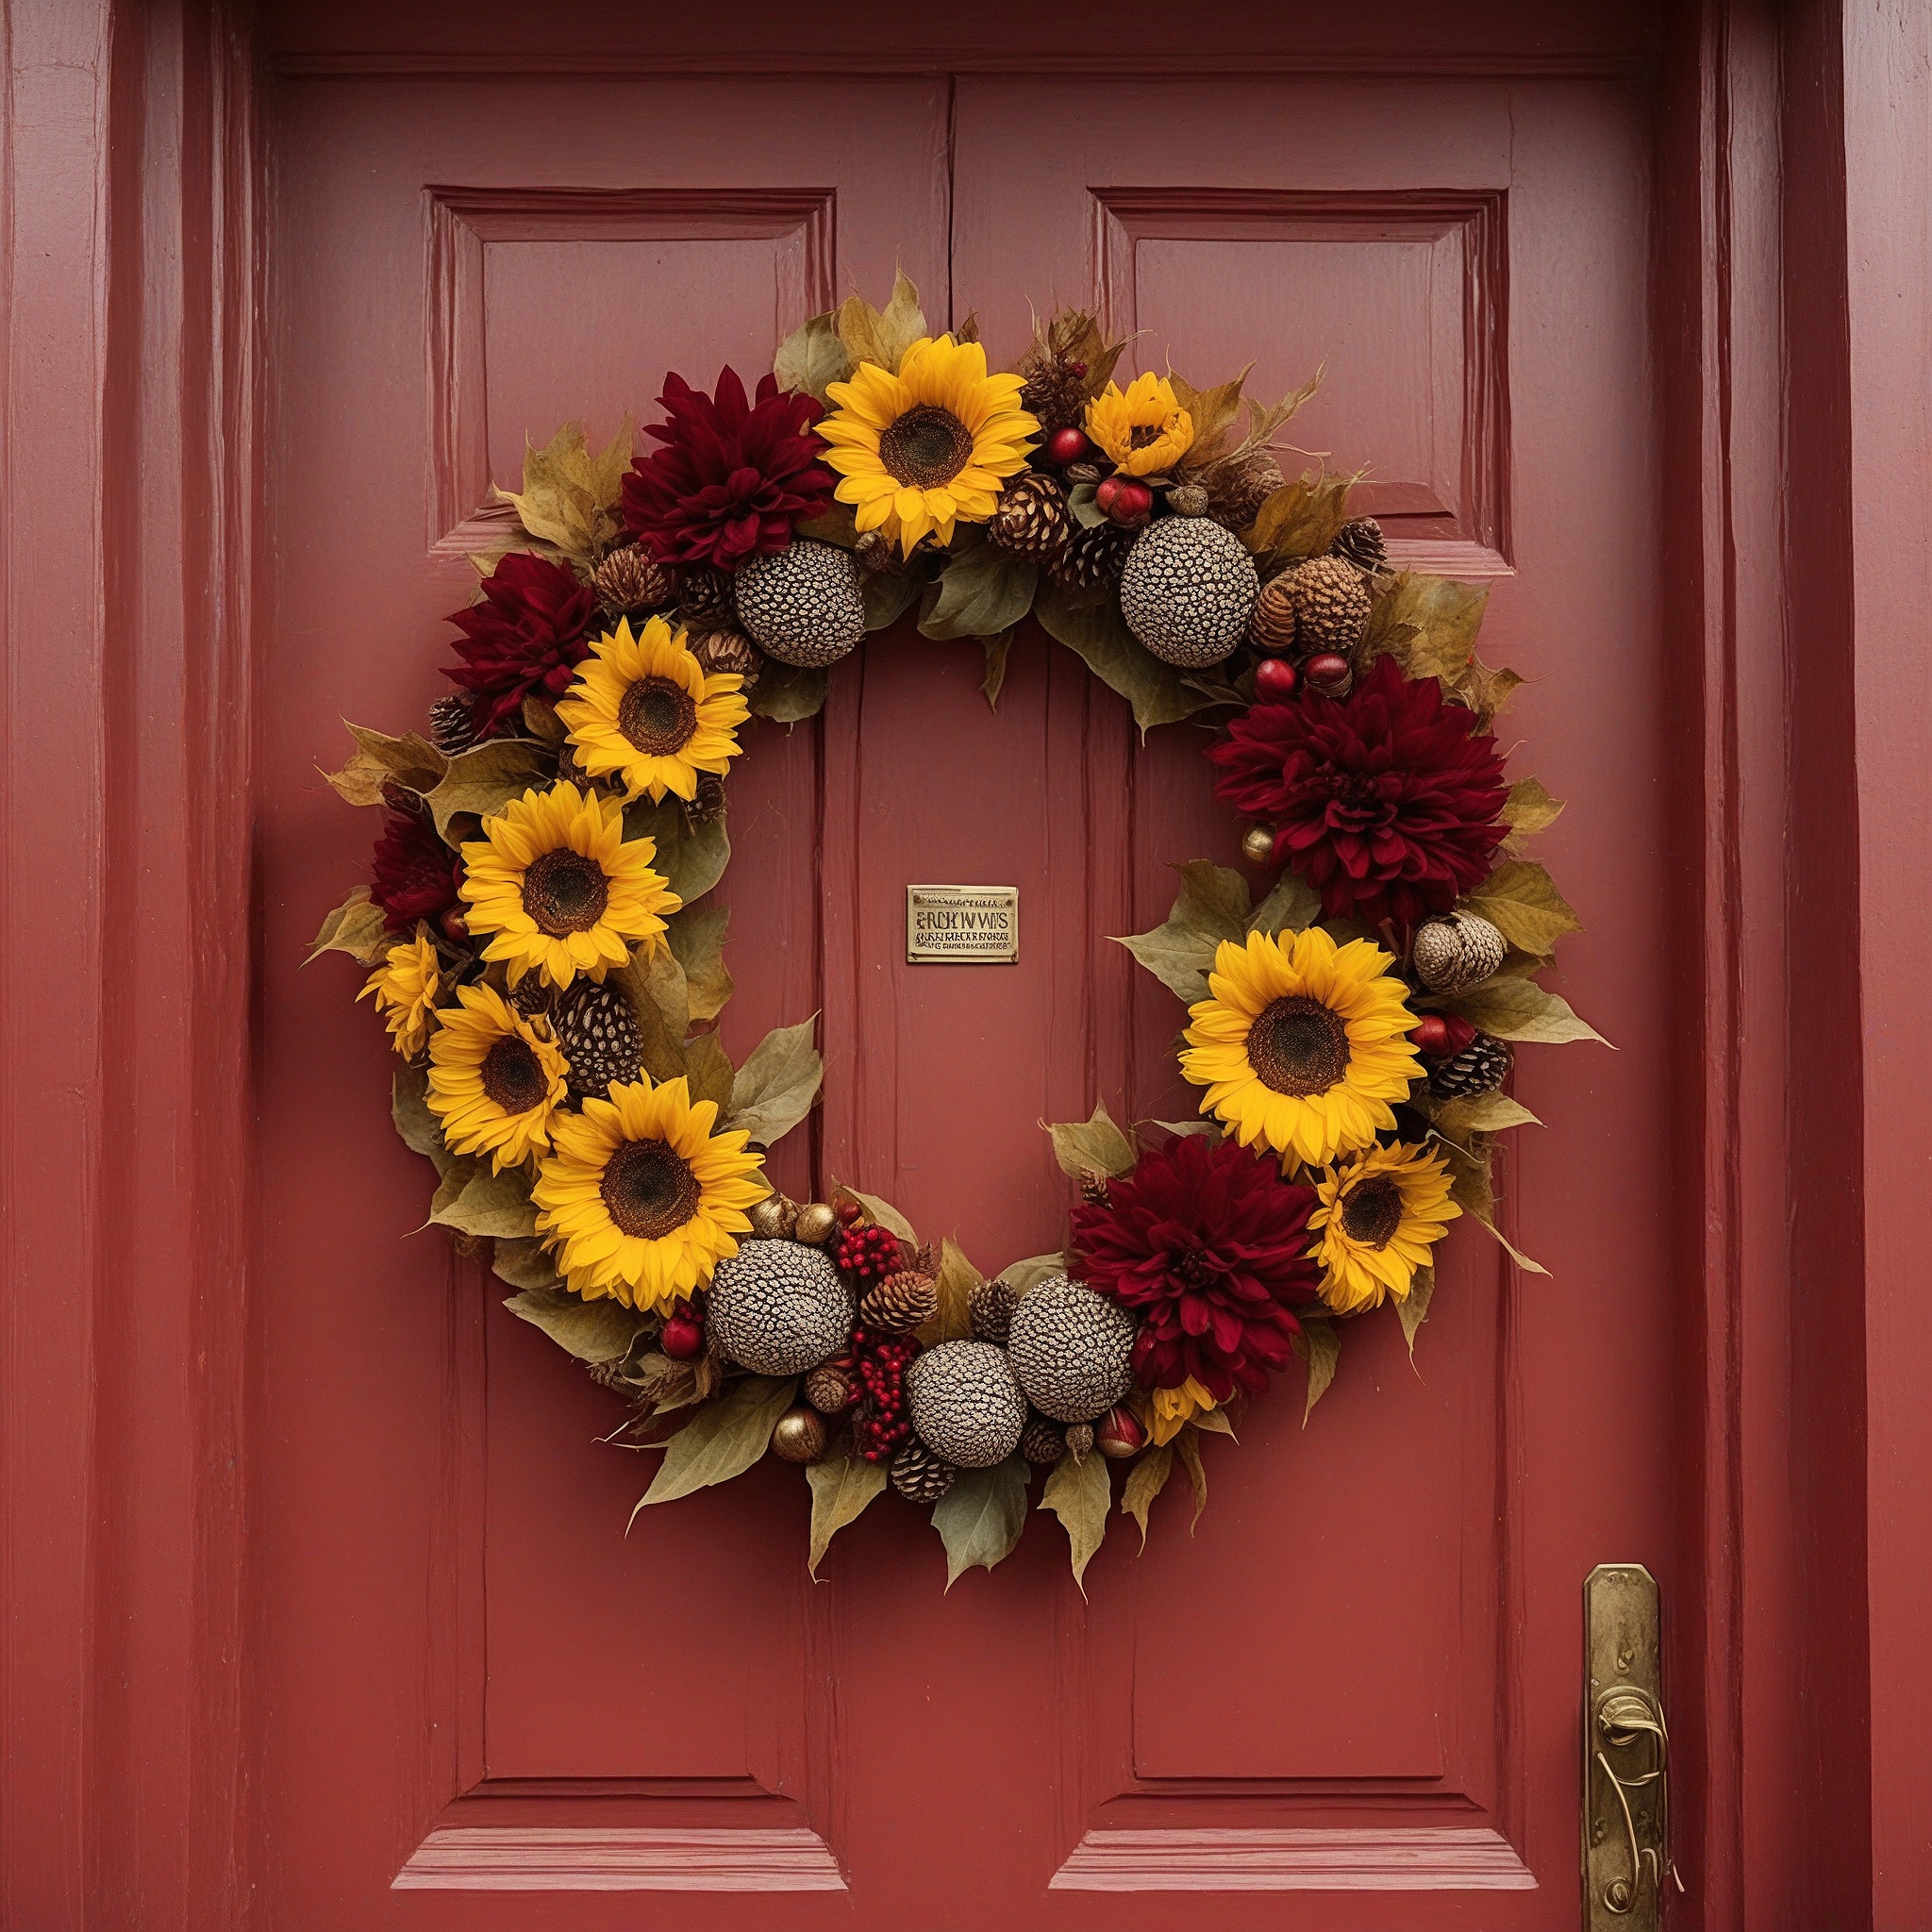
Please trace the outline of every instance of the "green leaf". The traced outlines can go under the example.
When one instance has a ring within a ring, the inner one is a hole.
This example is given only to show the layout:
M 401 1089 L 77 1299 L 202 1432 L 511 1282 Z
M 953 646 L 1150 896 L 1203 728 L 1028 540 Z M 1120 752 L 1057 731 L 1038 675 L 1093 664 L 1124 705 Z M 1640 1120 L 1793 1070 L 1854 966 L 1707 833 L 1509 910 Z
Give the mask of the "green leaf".
M 1108 1458 L 1091 1454 L 1078 1459 L 1067 1453 L 1047 1475 L 1040 1508 L 1057 1514 L 1069 1536 L 1071 1564 L 1076 1584 L 1084 1597 L 1084 1572 L 1104 1540 L 1111 1497 Z
M 812 1496 L 808 1570 L 814 1577 L 835 1534 L 857 1519 L 887 1485 L 888 1474 L 886 1463 L 869 1461 L 849 1452 L 807 1465 L 806 1472 Z
M 554 1290 L 561 1287 L 561 1279 L 551 1253 L 540 1239 L 532 1237 L 497 1239 L 492 1244 L 491 1271 L 508 1285 L 522 1290 Z
M 1295 1342 L 1295 1351 L 1307 1363 L 1307 1380 L 1304 1417 L 1304 1426 L 1316 1405 L 1332 1383 L 1339 1359 L 1339 1337 L 1333 1324 L 1323 1319 L 1304 1318 L 1300 1334 Z
M 391 933 L 386 929 L 383 909 L 372 901 L 367 888 L 358 888 L 342 905 L 327 914 L 304 961 L 304 966 L 325 953 L 336 950 L 346 954 L 365 967 L 374 967 L 392 945 L 408 941 L 408 933 Z
M 1004 686 L 1008 658 L 1018 626 L 1014 625 L 997 636 L 981 638 L 985 658 L 985 669 L 981 688 L 991 709 L 996 712 L 997 702 Z
M 908 1221 L 890 1203 L 879 1197 L 847 1187 L 841 1187 L 836 1191 L 858 1203 L 870 1219 L 888 1229 L 915 1249 L 920 1245 L 918 1237 Z
M 439 1119 L 426 1106 L 427 1068 L 405 1063 L 397 1065 L 392 1079 L 392 1121 L 399 1137 L 413 1151 L 431 1159 L 441 1178 L 458 1158 L 446 1146 Z
M 935 640 L 994 637 L 1018 624 L 1031 608 L 1039 575 L 1038 562 L 1015 558 L 984 539 L 956 553 L 928 592 L 918 628 L 923 635 Z
M 669 919 L 667 934 L 670 949 L 685 974 L 688 1018 L 696 1024 L 715 1020 L 733 994 L 734 981 L 723 959 L 723 947 L 730 916 L 729 908 L 710 905 L 682 911 Z
M 721 1121 L 728 1113 L 735 1079 L 734 1070 L 716 1032 L 699 1035 L 685 1043 L 684 1058 L 690 1095 L 693 1102 L 708 1100 L 718 1107 Z
M 747 702 L 753 713 L 775 723 L 794 724 L 816 714 L 825 703 L 830 675 L 826 667 L 794 667 L 769 660 Z
M 1526 837 L 1544 830 L 1555 822 L 1564 808 L 1564 801 L 1554 798 L 1539 779 L 1527 776 L 1512 785 L 1500 816 L 1516 837 Z
M 856 548 L 859 540 L 855 512 L 851 506 L 835 501 L 818 515 L 801 522 L 794 526 L 795 535 L 851 550 Z
M 1012 1263 L 1001 1271 L 997 1278 L 1022 1296 L 1043 1280 L 1065 1272 L 1067 1256 L 1062 1252 L 1057 1251 L 1051 1254 L 1033 1257 Z
M 1397 1314 L 1412 1361 L 1414 1357 L 1416 1334 L 1426 1318 L 1435 1287 L 1435 1272 L 1433 1266 L 1425 1265 L 1416 1270 L 1411 1279 L 1407 1295 L 1396 1303 Z
M 1092 1171 L 1114 1178 L 1131 1172 L 1138 1157 L 1131 1139 L 1112 1121 L 1103 1103 L 1097 1101 L 1091 1116 L 1087 1123 L 1045 1124 L 1061 1171 L 1076 1180 Z
M 860 586 L 865 614 L 865 627 L 869 633 L 884 630 L 898 621 L 915 604 L 931 580 L 930 571 L 922 559 L 918 559 L 902 571 L 876 571 L 865 575 Z
M 1140 1526 L 1141 1538 L 1141 1549 L 1145 1550 L 1151 1507 L 1164 1488 L 1172 1472 L 1174 1457 L 1173 1445 L 1166 1444 L 1149 1448 L 1131 1463 L 1123 1490 L 1119 1511 L 1133 1517 Z
M 555 706 L 547 699 L 532 693 L 525 696 L 521 707 L 525 735 L 554 752 L 560 750 L 567 740 L 566 728 L 558 715 Z
M 648 836 L 655 843 L 654 868 L 665 876 L 671 890 L 687 907 L 715 886 L 728 860 L 730 846 L 724 814 L 701 825 L 691 824 L 678 799 L 670 793 L 656 805 L 644 797 L 625 808 L 624 831 L 626 841 Z
M 1315 889 L 1295 874 L 1285 872 L 1275 886 L 1255 908 L 1246 921 L 1246 930 L 1274 937 L 1283 931 L 1299 932 L 1313 924 L 1321 915 L 1322 900 Z
M 1449 1007 L 1480 1029 L 1504 1040 L 1553 1044 L 1588 1040 L 1611 1044 L 1575 1014 L 1565 1000 L 1526 979 L 1493 978 L 1457 996 Z
M 947 1590 L 971 1567 L 992 1568 L 1011 1553 L 1024 1532 L 1027 1507 L 1028 1465 L 1015 1455 L 991 1469 L 965 1470 L 933 1509 L 932 1522 L 945 1547 L 948 1568 Z
M 749 1056 L 733 1079 L 725 1127 L 746 1130 L 755 1144 L 769 1147 L 805 1118 L 819 1091 L 824 1073 L 823 1059 L 813 1045 L 815 1018 L 793 1026 L 772 1030 Z
M 1205 1508 L 1208 1496 L 1208 1482 L 1200 1452 L 1198 1432 L 1191 1424 L 1183 1426 L 1172 1445 L 1188 1474 L 1192 1491 L 1194 1506 L 1189 1531 L 1191 1536 Z
M 642 947 L 636 947 L 627 964 L 608 971 L 604 985 L 624 994 L 629 1003 L 640 1032 L 642 1067 L 656 1082 L 686 1076 L 689 1071 L 683 1042 L 684 1024 L 666 1013 L 666 995 L 672 985 L 657 955 L 647 955 Z M 674 1015 L 678 1008 L 673 999 Z
M 1191 860 L 1177 866 L 1182 888 L 1164 924 L 1149 933 L 1116 938 L 1140 962 L 1188 1005 L 1208 998 L 1208 982 L 1220 944 L 1242 940 L 1250 919 L 1249 888 L 1241 874 L 1204 860 Z
M 774 374 L 781 389 L 806 392 L 824 404 L 829 383 L 845 380 L 851 373 L 851 358 L 839 336 L 833 313 L 828 312 L 811 318 L 792 332 L 778 348 L 774 362 Z
M 503 1302 L 506 1308 L 542 1330 L 550 1339 L 577 1358 L 593 1363 L 616 1360 L 626 1354 L 645 1320 L 622 1303 L 608 1298 L 587 1302 L 561 1289 L 526 1289 Z
M 1095 528 L 1110 520 L 1097 504 L 1097 484 L 1089 482 L 1075 484 L 1067 493 L 1067 508 L 1074 521 L 1083 528 Z
M 699 1409 L 667 1442 L 665 1457 L 649 1488 L 632 1512 L 632 1521 L 646 1507 L 674 1501 L 705 1488 L 733 1479 L 754 1466 L 767 1452 L 773 1428 L 796 1393 L 797 1379 L 750 1376 L 726 1388 L 717 1399 Z
M 1131 635 L 1113 598 L 1081 597 L 1055 585 L 1040 594 L 1033 613 L 1050 636 L 1075 652 L 1103 681 L 1128 700 L 1142 736 L 1156 725 L 1180 721 L 1209 706 L 1211 698 L 1186 687 L 1174 668 L 1155 658 Z
M 432 1201 L 429 1222 L 472 1235 L 510 1238 L 533 1236 L 536 1231 L 535 1208 L 528 1194 L 532 1177 L 518 1167 L 492 1174 L 487 1163 L 458 1158 L 446 1171 Z
M 1549 956 L 1558 936 L 1581 929 L 1581 922 L 1555 887 L 1545 868 L 1533 860 L 1510 859 L 1498 866 L 1463 902 L 1466 908 L 1490 920 L 1510 944 L 1531 954 Z
M 554 772 L 555 757 L 541 744 L 522 740 L 491 740 L 452 757 L 443 778 L 425 796 L 440 836 L 448 837 L 451 819 L 460 811 L 486 817 L 500 812 L 506 804 L 546 781 Z

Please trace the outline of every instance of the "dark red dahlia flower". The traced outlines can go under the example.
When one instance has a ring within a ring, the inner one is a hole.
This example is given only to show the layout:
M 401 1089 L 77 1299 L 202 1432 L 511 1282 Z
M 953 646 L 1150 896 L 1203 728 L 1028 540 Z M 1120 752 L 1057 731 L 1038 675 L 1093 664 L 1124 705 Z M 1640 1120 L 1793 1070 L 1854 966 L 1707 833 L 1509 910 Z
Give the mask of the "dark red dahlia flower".
M 1215 793 L 1232 808 L 1276 824 L 1274 858 L 1297 871 L 1320 891 L 1328 917 L 1355 917 L 1372 925 L 1388 917 L 1405 930 L 1431 913 L 1449 910 L 1458 896 L 1486 877 L 1506 828 L 1496 821 L 1507 792 L 1493 736 L 1471 731 L 1471 713 L 1446 703 L 1435 677 L 1408 680 L 1387 655 L 1340 701 L 1306 691 L 1286 701 L 1256 705 L 1208 755 L 1223 771 Z
M 645 432 L 667 446 L 638 458 L 624 482 L 624 511 L 628 528 L 661 562 L 675 566 L 708 565 L 729 573 L 758 555 L 774 554 L 788 546 L 794 524 L 818 515 L 827 507 L 836 479 L 822 464 L 824 447 L 809 431 L 824 410 L 809 394 L 779 391 L 774 375 L 761 377 L 752 405 L 738 375 L 728 365 L 720 373 L 714 400 L 671 373 L 658 401 L 671 420 Z
M 479 741 L 520 726 L 523 699 L 533 692 L 554 701 L 569 688 L 576 666 L 586 656 L 598 608 L 595 591 L 580 582 L 570 569 L 530 553 L 513 552 L 505 556 L 482 585 L 484 601 L 454 613 L 448 619 L 466 634 L 454 647 L 464 663 L 443 669 L 453 682 L 474 693 L 474 734 Z
M 1074 1213 L 1072 1245 L 1082 1280 L 1132 1313 L 1141 1324 L 1133 1353 L 1134 1373 L 1143 1388 L 1177 1388 L 1191 1376 L 1221 1403 L 1239 1389 L 1256 1394 L 1291 1357 L 1291 1339 L 1301 1327 L 1292 1308 L 1316 1299 L 1322 1271 L 1305 1253 L 1314 1191 L 1284 1180 L 1274 1167 L 1232 1141 L 1185 1135 L 1141 1157 L 1129 1177 L 1110 1183 L 1106 1203 L 1084 1202 Z
M 436 833 L 431 824 L 414 813 L 391 809 L 386 813 L 384 829 L 374 849 L 372 863 L 372 897 L 384 912 L 387 930 L 400 930 L 423 919 L 433 923 L 458 902 L 458 855 Z

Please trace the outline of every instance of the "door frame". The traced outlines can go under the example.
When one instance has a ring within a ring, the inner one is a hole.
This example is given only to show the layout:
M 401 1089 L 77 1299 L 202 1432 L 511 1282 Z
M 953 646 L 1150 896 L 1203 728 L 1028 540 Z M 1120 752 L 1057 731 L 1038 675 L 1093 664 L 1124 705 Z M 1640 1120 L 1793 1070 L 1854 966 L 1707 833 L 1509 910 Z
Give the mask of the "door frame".
M 1521 34 L 1418 52 L 1400 0 L 1366 7 L 1356 52 L 1309 54 L 1286 14 L 1250 72 L 1618 75 L 1655 92 L 1657 447 L 1673 756 L 1684 780 L 1671 860 L 1675 929 L 1697 940 L 1674 1081 L 1677 1278 L 1697 1284 L 1674 1357 L 1678 1569 L 1696 1595 L 1667 1606 L 1686 1920 L 1710 1929 L 1911 1922 L 1932 1883 L 1923 1748 L 1932 1661 L 1917 1627 L 1932 1581 L 1920 1473 L 1932 1462 L 1932 1336 L 1911 1237 L 1932 1138 L 1932 1091 L 1910 1050 L 1932 914 L 1912 891 L 1932 791 L 1918 708 L 1932 508 L 1925 303 L 1932 247 L 1922 158 L 1932 149 L 1932 14 L 1874 0 L 1684 0 L 1651 52 L 1556 46 L 1542 8 L 1521 9 Z M 0 0 L 0 186 L 8 217 L 0 238 L 0 542 L 6 545 L 0 1062 L 8 1077 L 0 1544 L 0 1926 L 242 1927 L 252 1922 L 250 1798 L 261 1748 L 248 1567 L 254 1191 L 251 1164 L 258 914 L 252 818 L 262 787 L 253 724 L 264 559 L 266 133 L 277 65 L 308 72 L 554 71 L 575 56 L 518 52 L 508 21 L 466 20 L 461 54 L 363 48 L 274 55 L 241 0 Z M 1091 52 L 969 50 L 911 50 L 859 22 L 859 51 L 785 56 L 787 71 L 1095 71 Z M 658 74 L 718 61 L 675 45 L 646 50 Z

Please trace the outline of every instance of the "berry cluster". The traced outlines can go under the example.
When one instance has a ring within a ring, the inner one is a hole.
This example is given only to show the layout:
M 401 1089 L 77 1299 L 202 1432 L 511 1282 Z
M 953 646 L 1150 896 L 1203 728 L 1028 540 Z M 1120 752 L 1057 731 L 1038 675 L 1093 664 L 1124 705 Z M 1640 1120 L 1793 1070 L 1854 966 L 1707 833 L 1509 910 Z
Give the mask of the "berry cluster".
M 903 1244 L 891 1231 L 875 1224 L 849 1226 L 841 1236 L 834 1254 L 835 1264 L 846 1277 L 862 1290 L 902 1271 L 906 1265 Z
M 919 1352 L 919 1343 L 908 1336 L 891 1334 L 860 1325 L 852 1332 L 849 1373 L 861 1394 L 853 1424 L 854 1443 L 859 1457 L 870 1462 L 888 1461 L 911 1435 L 904 1387 L 905 1368 Z

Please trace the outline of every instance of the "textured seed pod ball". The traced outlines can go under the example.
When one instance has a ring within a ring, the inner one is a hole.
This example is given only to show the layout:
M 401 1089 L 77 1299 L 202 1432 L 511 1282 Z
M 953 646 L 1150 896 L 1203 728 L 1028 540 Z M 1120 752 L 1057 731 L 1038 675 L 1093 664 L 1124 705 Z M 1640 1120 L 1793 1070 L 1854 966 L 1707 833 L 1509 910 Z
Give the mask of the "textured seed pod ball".
M 854 1310 L 851 1294 L 835 1267 L 821 1251 L 786 1240 L 743 1241 L 736 1256 L 719 1264 L 711 1279 L 706 1321 L 711 1341 L 729 1358 L 756 1374 L 791 1376 L 816 1366 L 842 1347 L 851 1329 Z
M 907 1371 L 907 1391 L 911 1423 L 920 1439 L 940 1457 L 960 1468 L 985 1468 L 1003 1461 L 1018 1444 L 1026 1422 L 1027 1402 L 1006 1353 L 990 1342 L 957 1341 L 940 1344 L 919 1356 Z
M 1040 1282 L 1014 1307 L 1007 1350 L 1023 1389 L 1037 1409 L 1061 1423 L 1085 1423 L 1104 1414 L 1128 1393 L 1133 1384 L 1131 1355 L 1136 1330 L 1131 1317 L 1112 1301 L 1061 1274 Z
M 768 656 L 793 666 L 825 666 L 848 654 L 864 636 L 864 608 L 857 559 L 841 547 L 796 537 L 784 550 L 773 556 L 758 558 L 736 572 L 736 607 L 741 626 Z
M 1134 636 L 1155 656 L 1179 667 L 1201 668 L 1219 663 L 1231 654 L 1244 637 L 1259 589 L 1255 565 L 1237 536 L 1208 518 L 1174 516 L 1151 524 L 1135 541 L 1123 570 L 1119 591 L 1123 614 Z
M 1502 965 L 1507 945 L 1502 932 L 1489 920 L 1469 912 L 1453 912 L 1424 921 L 1415 931 L 1410 959 L 1417 976 L 1429 991 L 1443 994 L 1456 992 L 1489 977 Z

